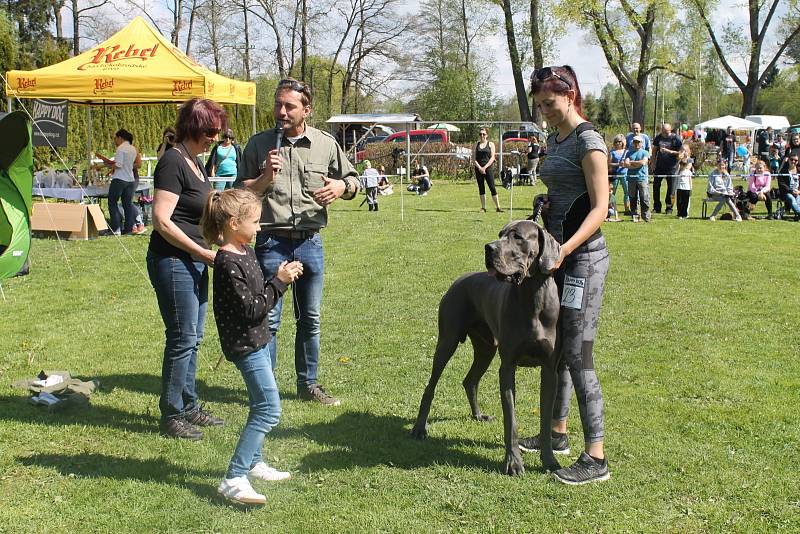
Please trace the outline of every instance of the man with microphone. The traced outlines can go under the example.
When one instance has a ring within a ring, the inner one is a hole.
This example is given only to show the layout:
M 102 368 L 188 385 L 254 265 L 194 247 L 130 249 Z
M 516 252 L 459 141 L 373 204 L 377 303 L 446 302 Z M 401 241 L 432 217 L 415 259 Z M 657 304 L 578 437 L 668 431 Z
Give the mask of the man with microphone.
M 312 110 L 312 93 L 305 83 L 292 79 L 279 81 L 274 98 L 274 115 L 277 127 L 259 133 L 250 138 L 244 150 L 235 185 L 247 187 L 263 197 L 263 208 L 255 250 L 266 281 L 274 276 L 281 262 L 297 260 L 303 264 L 303 275 L 292 285 L 291 292 L 296 323 L 295 348 L 295 367 L 297 375 L 298 398 L 336 407 L 341 402 L 327 393 L 317 381 L 320 346 L 320 312 L 323 286 L 324 254 L 320 230 L 327 225 L 327 206 L 339 198 L 351 201 L 359 189 L 358 174 L 332 136 L 308 125 L 306 121 Z M 269 327 L 272 335 L 269 347 L 274 369 L 277 359 L 276 340 L 281 321 L 283 299 L 269 312 Z

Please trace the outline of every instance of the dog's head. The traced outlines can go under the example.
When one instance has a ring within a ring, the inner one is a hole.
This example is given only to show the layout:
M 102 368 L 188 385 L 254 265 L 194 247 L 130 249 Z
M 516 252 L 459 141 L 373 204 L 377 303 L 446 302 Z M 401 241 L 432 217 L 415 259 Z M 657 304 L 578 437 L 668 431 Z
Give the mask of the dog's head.
M 542 274 L 549 275 L 558 260 L 560 252 L 560 245 L 545 229 L 535 222 L 526 220 L 511 222 L 502 229 L 497 240 L 487 244 L 485 248 L 485 261 L 487 270 L 501 280 L 508 280 L 520 284 L 527 278 Z

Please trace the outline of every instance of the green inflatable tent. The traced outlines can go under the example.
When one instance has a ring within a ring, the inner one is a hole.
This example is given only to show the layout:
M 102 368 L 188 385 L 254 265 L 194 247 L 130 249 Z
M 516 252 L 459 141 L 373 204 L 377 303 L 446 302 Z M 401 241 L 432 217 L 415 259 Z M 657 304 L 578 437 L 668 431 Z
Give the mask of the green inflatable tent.
M 0 280 L 20 274 L 26 269 L 31 240 L 30 229 L 30 219 L 32 207 L 33 155 L 31 140 L 31 125 L 26 115 L 21 110 L 0 118 L 0 182 Z

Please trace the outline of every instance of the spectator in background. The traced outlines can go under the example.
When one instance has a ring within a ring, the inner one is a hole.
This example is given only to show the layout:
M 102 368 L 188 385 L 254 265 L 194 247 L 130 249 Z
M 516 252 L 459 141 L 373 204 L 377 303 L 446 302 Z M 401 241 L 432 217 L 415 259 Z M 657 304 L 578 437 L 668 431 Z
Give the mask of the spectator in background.
M 769 167 L 770 173 L 774 174 L 778 174 L 781 169 L 782 161 L 778 151 L 777 147 L 773 145 L 769 150 L 769 156 L 767 162 Z
M 788 160 L 793 156 L 800 156 L 800 133 L 796 132 L 791 133 L 790 141 L 786 147 L 783 158 L 783 163 L 781 167 L 781 172 L 784 173 L 788 167 Z
M 114 159 L 110 159 L 99 153 L 95 155 L 103 161 L 105 165 L 114 168 L 108 192 L 108 206 L 112 232 L 117 235 L 132 233 L 138 212 L 133 203 L 133 199 L 136 177 L 133 170 L 137 160 L 141 166 L 141 160 L 136 149 L 132 146 L 133 135 L 125 129 L 121 129 L 116 132 L 114 139 L 116 151 Z M 124 227 L 123 227 L 118 203 L 121 198 L 124 215 Z
M 167 150 L 175 146 L 175 129 L 171 126 L 164 128 L 162 140 L 157 149 L 157 159 L 161 160 L 161 158 Z
M 741 222 L 742 218 L 733 200 L 734 196 L 734 190 L 731 178 L 727 168 L 727 161 L 720 156 L 717 161 L 717 167 L 709 174 L 708 181 L 707 194 L 709 198 L 718 201 L 718 203 L 707 220 L 714 221 L 717 214 L 723 205 L 727 205 L 736 220 Z
M 415 167 L 411 174 L 412 178 L 416 183 L 409 185 L 409 191 L 417 192 L 417 195 L 426 196 L 428 191 L 431 189 L 432 185 L 429 172 L 426 166 L 417 160 L 413 161 Z
M 742 160 L 742 170 L 743 174 L 748 174 L 750 169 L 750 152 L 746 144 L 742 141 L 738 146 L 736 150 L 736 156 Z
M 630 153 L 624 162 L 625 166 L 628 170 L 627 176 L 630 199 L 630 209 L 633 222 L 639 222 L 641 212 L 641 216 L 647 223 L 651 220 L 649 191 L 648 182 L 648 164 L 650 157 L 650 153 L 643 149 L 643 140 L 642 136 L 634 136 L 632 140 L 633 146 Z
M 780 157 L 783 158 L 785 154 L 785 151 L 787 144 L 783 134 L 778 134 L 774 145 L 777 149 Z
M 393 185 L 388 179 L 385 168 L 382 164 L 378 169 L 379 176 L 378 187 L 378 194 L 380 195 L 387 196 L 393 194 Z
M 643 140 L 643 144 L 642 148 L 650 153 L 651 149 L 651 141 L 648 135 L 642 132 L 641 124 L 635 122 L 631 124 L 631 129 L 632 131 L 627 134 L 626 139 L 626 146 L 629 151 L 632 150 L 633 144 L 633 140 L 634 136 L 641 136 Z
M 618 186 L 622 186 L 624 198 L 624 215 L 630 215 L 629 193 L 627 175 L 629 170 L 624 166 L 624 162 L 629 153 L 626 143 L 625 136 L 619 134 L 614 137 L 612 148 L 609 152 L 608 162 L 610 179 L 612 186 L 610 204 L 613 204 L 615 213 L 617 211 L 616 204 L 616 194 Z
M 235 137 L 232 129 L 227 129 L 223 136 L 222 141 L 215 144 L 211 150 L 205 166 L 207 174 L 211 177 L 224 178 L 228 178 L 228 181 L 213 181 L 214 188 L 218 190 L 223 190 L 231 186 L 237 175 L 238 164 L 241 160 L 242 151 L 239 145 L 235 143 Z
M 731 126 L 728 126 L 725 133 L 721 139 L 720 145 L 722 156 L 726 158 L 727 162 L 727 166 L 729 170 L 733 169 L 736 146 L 736 136 Z
M 656 214 L 661 212 L 661 204 L 660 195 L 662 182 L 666 177 L 667 189 L 665 196 L 665 214 L 672 214 L 674 184 L 678 169 L 678 157 L 683 145 L 681 138 L 673 132 L 670 123 L 664 123 L 659 134 L 653 139 L 652 157 L 655 161 L 653 175 L 653 210 Z
M 798 171 L 798 161 L 800 157 L 794 155 L 789 158 L 788 163 L 788 167 L 785 173 L 781 174 L 778 178 L 779 192 L 781 197 L 795 214 L 795 220 L 800 219 L 800 175 Z
M 747 195 L 749 204 L 748 209 L 750 214 L 759 200 L 762 200 L 766 206 L 768 219 L 772 217 L 772 205 L 770 197 L 771 181 L 771 177 L 770 173 L 766 171 L 766 164 L 760 160 L 755 163 L 753 172 L 748 178 L 748 188 Z
M 473 151 L 473 160 L 475 168 L 475 174 L 478 186 L 481 206 L 480 212 L 486 213 L 485 187 L 488 186 L 497 212 L 502 212 L 494 182 L 493 169 L 496 151 L 494 143 L 488 139 L 488 130 L 485 128 L 480 128 L 479 133 L 480 138 Z
M 765 130 L 761 130 L 757 137 L 757 146 L 758 158 L 769 165 L 769 150 L 773 140 L 773 134 L 772 127 L 770 126 Z
M 372 167 L 370 160 L 363 160 L 364 170 L 362 174 L 362 179 L 366 194 L 366 199 L 369 211 L 378 211 L 378 207 L 377 194 L 379 182 L 379 172 Z
M 538 140 L 538 135 L 534 134 L 529 140 L 527 151 L 527 172 L 530 177 L 531 185 L 535 185 L 536 181 L 536 174 L 540 157 L 541 147 Z
M 692 187 L 693 167 L 693 160 L 689 150 L 681 150 L 679 158 L 679 172 L 676 185 L 676 193 L 677 213 L 678 219 L 684 219 L 688 218 L 688 212 L 690 205 Z

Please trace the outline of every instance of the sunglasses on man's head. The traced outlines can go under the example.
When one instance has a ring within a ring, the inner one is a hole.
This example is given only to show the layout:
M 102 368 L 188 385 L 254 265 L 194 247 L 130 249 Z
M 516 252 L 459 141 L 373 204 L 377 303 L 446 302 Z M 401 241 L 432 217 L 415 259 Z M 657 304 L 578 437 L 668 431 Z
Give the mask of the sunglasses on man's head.
M 278 88 L 288 88 L 294 91 L 302 92 L 307 90 L 307 85 L 304 83 L 297 80 L 289 79 L 283 79 L 278 82 Z
M 535 70 L 532 75 L 532 80 L 537 80 L 543 82 L 555 78 L 561 81 L 567 85 L 570 90 L 574 89 L 573 88 L 570 82 L 566 79 L 557 73 L 554 69 L 562 67 L 543 67 L 543 68 Z

